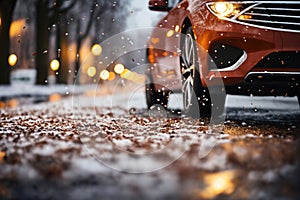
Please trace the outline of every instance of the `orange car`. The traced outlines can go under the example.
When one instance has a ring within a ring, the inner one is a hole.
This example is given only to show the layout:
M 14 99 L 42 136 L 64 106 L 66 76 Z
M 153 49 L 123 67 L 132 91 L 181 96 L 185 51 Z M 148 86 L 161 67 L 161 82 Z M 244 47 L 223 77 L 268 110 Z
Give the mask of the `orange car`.
M 150 10 L 167 12 L 166 16 L 157 24 L 157 28 L 153 31 L 147 47 L 147 55 L 150 65 L 146 87 L 146 93 L 147 103 L 149 108 L 156 104 L 167 105 L 170 92 L 183 92 L 183 103 L 184 109 L 187 113 L 194 112 L 199 113 L 199 117 L 211 117 L 213 108 L 221 110 L 224 105 L 225 94 L 271 96 L 296 96 L 300 97 L 299 85 L 300 81 L 300 1 L 234 1 L 190 0 L 149 0 L 149 6 Z

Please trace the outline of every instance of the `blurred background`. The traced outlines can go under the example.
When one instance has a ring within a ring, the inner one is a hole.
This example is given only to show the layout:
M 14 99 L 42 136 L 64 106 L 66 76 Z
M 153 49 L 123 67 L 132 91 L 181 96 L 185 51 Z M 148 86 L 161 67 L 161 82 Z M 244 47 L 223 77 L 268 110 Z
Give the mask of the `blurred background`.
M 65 84 L 73 84 L 75 80 L 81 65 L 84 60 L 92 50 L 96 53 L 103 50 L 98 44 L 110 37 L 123 31 L 130 30 L 137 28 L 154 26 L 162 14 L 148 10 L 148 0 L 93 0 L 89 1 L 81 0 L 29 0 L 25 1 L 17 0 L 0 0 L 0 85 L 42 85 Z M 114 65 L 119 64 L 116 73 L 113 65 L 110 74 L 105 71 L 103 74 L 103 81 L 111 81 L 121 74 L 124 69 L 129 68 L 136 60 L 133 55 L 129 55 L 128 59 L 124 58 L 120 61 L 115 61 Z M 82 73 L 89 76 L 93 70 L 86 68 Z M 79 83 L 84 84 L 84 78 Z
M 141 65 L 146 62 L 144 50 L 136 52 L 130 52 L 113 61 L 110 66 L 100 71 L 92 66 L 84 65 L 90 54 L 99 55 L 103 50 L 100 44 L 109 38 L 124 31 L 131 31 L 138 28 L 153 27 L 162 16 L 167 13 L 153 12 L 148 9 L 148 0 L 92 0 L 88 1 L 82 0 L 0 0 L 0 108 L 13 107 L 26 104 L 47 101 L 57 101 L 64 95 L 72 94 L 72 86 L 75 82 L 83 87 L 92 78 L 98 77 L 97 83 L 105 85 L 112 85 L 121 80 L 126 82 L 139 83 L 144 81 L 143 72 L 130 71 L 137 65 Z M 77 89 L 76 92 L 82 93 L 87 89 Z

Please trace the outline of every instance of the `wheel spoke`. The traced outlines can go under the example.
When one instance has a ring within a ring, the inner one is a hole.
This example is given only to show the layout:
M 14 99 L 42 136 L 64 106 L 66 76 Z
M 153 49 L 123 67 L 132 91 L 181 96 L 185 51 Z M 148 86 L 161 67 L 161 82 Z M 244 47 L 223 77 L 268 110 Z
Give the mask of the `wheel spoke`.
M 181 70 L 183 78 L 183 84 L 182 89 L 184 102 L 184 106 L 187 111 L 191 105 L 193 96 L 194 82 L 194 73 L 196 61 L 195 48 L 195 44 L 193 40 L 193 38 L 191 34 L 187 34 L 184 41 L 182 55 L 182 70 Z
M 189 42 L 189 35 L 187 35 L 185 39 L 185 44 L 184 49 L 185 47 L 185 56 L 184 54 L 185 58 L 185 60 L 186 58 L 188 62 L 189 60 L 188 59 L 188 55 L 189 51 L 188 53 L 190 47 Z
M 187 68 L 189 67 L 189 63 L 186 58 L 184 54 L 182 57 L 182 58 L 184 66 L 182 67 Z
M 190 38 L 190 42 L 189 53 L 188 58 L 190 65 L 194 64 L 193 61 L 193 56 L 194 58 L 193 51 L 193 43 Z
M 191 45 L 190 35 L 187 36 L 186 49 L 186 58 L 189 64 L 190 64 L 190 55 L 191 57 L 190 53 Z
M 182 90 L 184 97 L 183 96 L 184 100 L 184 104 L 185 108 L 188 108 L 190 106 L 191 102 L 192 95 L 193 89 L 192 81 L 193 83 L 193 81 L 191 76 L 190 76 L 184 81 L 183 85 Z

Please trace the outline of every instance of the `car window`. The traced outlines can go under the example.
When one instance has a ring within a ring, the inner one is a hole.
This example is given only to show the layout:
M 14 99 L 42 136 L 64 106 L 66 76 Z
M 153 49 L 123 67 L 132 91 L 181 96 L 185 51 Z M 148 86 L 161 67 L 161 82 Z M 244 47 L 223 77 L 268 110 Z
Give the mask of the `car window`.
M 169 7 L 174 7 L 183 0 L 169 0 Z

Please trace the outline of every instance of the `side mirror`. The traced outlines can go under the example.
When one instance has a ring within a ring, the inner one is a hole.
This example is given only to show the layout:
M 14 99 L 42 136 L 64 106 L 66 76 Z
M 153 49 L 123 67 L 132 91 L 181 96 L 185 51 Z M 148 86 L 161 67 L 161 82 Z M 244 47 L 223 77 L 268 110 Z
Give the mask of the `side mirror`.
M 167 0 L 149 0 L 149 2 L 148 6 L 150 10 L 157 11 L 168 11 L 172 8 L 169 7 L 169 1 Z

